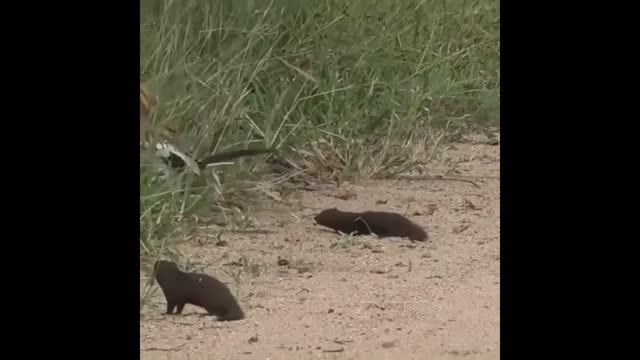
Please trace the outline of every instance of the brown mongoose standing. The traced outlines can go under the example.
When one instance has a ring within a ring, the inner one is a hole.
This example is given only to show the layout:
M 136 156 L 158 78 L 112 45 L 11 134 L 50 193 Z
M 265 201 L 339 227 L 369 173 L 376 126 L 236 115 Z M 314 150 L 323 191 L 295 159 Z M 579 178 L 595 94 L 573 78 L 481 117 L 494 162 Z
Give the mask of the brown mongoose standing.
M 245 315 L 238 303 L 227 286 L 216 278 L 206 274 L 191 272 L 184 272 L 179 269 L 176 263 L 164 260 L 159 260 L 154 265 L 155 278 L 164 293 L 167 303 L 167 310 L 166 314 L 173 314 L 176 307 L 177 309 L 176 314 L 181 314 L 185 305 L 190 304 L 204 308 L 208 313 L 216 316 L 219 321 L 230 321 L 243 319 Z

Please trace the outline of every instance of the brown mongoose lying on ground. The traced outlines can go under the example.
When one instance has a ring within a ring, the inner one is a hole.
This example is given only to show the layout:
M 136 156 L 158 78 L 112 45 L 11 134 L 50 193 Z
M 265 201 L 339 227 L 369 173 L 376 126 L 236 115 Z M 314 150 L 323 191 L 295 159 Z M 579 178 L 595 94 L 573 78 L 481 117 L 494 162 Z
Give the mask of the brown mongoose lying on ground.
M 380 237 L 406 237 L 411 240 L 422 241 L 426 241 L 428 237 L 427 233 L 419 226 L 400 214 L 387 212 L 375 211 L 369 211 L 358 213 L 341 211 L 335 208 L 324 210 L 314 217 L 317 224 L 327 227 L 340 232 L 348 234 L 361 235 L 374 234 Z

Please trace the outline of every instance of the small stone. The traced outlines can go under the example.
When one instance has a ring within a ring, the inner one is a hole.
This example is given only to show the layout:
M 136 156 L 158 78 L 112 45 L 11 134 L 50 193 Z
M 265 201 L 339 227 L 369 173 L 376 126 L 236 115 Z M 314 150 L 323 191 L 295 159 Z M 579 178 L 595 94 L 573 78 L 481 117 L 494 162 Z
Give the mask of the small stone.
M 280 266 L 287 266 L 289 264 L 288 260 L 284 259 L 279 259 L 277 263 Z
M 382 348 L 386 348 L 385 349 L 391 348 L 395 346 L 395 342 L 393 341 L 386 341 L 388 342 L 383 342 L 382 344 Z

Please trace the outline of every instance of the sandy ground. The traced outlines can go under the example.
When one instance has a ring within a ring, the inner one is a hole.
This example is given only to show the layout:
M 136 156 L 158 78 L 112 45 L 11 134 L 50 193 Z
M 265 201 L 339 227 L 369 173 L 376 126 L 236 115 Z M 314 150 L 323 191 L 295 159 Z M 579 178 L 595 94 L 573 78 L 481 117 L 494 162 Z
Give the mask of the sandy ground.
M 349 187 L 357 196 L 346 201 L 332 196 L 345 191 L 339 189 L 302 193 L 299 207 L 271 214 L 257 215 L 256 222 L 262 231 L 224 234 L 219 238 L 213 230 L 181 248 L 189 257 L 195 270 L 206 272 L 227 283 L 247 314 L 247 319 L 233 322 L 217 322 L 214 317 L 201 317 L 202 309 L 187 305 L 182 316 L 165 316 L 165 299 L 158 288 L 141 315 L 140 330 L 141 359 L 471 359 L 500 359 L 500 242 L 499 238 L 500 206 L 499 146 L 469 143 L 448 145 L 441 158 L 431 167 L 433 173 L 456 169 L 452 175 L 474 180 L 479 186 L 457 181 L 376 181 Z M 360 211 L 374 209 L 403 213 L 426 229 L 431 239 L 424 243 L 395 238 L 378 239 L 372 236 L 349 237 L 328 231 L 313 223 L 312 216 L 320 210 L 334 206 L 344 210 Z M 278 265 L 278 259 L 286 259 L 289 265 Z M 215 246 L 220 239 L 227 242 L 227 246 Z

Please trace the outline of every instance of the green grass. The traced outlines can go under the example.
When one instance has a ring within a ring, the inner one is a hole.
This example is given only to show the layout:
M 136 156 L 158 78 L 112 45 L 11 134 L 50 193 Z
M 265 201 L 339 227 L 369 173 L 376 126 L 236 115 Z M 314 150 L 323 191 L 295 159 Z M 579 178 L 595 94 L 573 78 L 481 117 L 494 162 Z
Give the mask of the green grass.
M 417 153 L 434 147 L 439 140 L 437 130 L 447 125 L 469 122 L 482 125 L 499 125 L 500 79 L 499 63 L 500 25 L 498 0 L 467 1 L 463 0 L 217 0 L 141 0 L 140 34 L 141 38 L 140 78 L 160 99 L 151 119 L 157 127 L 170 120 L 177 125 L 182 143 L 199 158 L 216 152 L 253 146 L 276 147 L 286 156 L 294 156 L 307 173 L 319 178 L 386 176 L 416 164 Z M 225 172 L 207 170 L 199 177 L 187 174 L 174 174 L 166 180 L 155 179 L 155 164 L 141 164 L 141 236 L 141 256 L 156 255 L 160 249 L 172 251 L 172 240 L 189 231 L 183 220 L 212 212 L 232 216 L 249 199 L 266 194 L 277 184 L 268 174 L 264 160 L 269 156 L 262 155 L 217 168 Z

